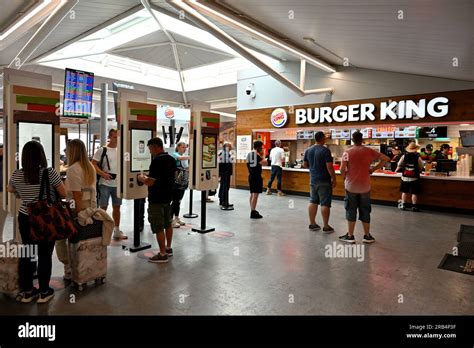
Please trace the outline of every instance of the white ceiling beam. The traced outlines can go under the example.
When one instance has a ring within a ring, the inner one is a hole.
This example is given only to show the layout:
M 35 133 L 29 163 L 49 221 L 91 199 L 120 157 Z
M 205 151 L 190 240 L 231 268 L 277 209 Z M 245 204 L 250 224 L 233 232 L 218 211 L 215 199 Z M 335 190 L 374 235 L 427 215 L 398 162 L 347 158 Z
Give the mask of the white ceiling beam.
M 306 94 L 323 93 L 328 93 L 332 94 L 335 90 L 332 88 L 326 88 L 311 90 L 311 92 L 304 91 L 301 88 L 272 67 L 263 62 L 257 57 L 247 48 L 238 41 L 218 27 L 196 10 L 183 1 L 177 0 L 167 0 L 168 3 L 179 10 L 182 10 L 195 21 L 205 30 L 213 35 L 252 63 L 296 93 L 301 96 L 305 96 Z
M 173 55 L 177 71 L 178 71 L 183 98 L 184 104 L 188 105 L 187 97 L 184 85 L 184 76 L 182 70 L 178 53 L 176 45 L 176 41 L 173 37 L 168 31 L 162 24 L 157 17 L 153 11 L 148 0 L 141 0 L 143 7 L 147 10 L 158 25 L 168 38 L 172 47 Z
M 9 65 L 9 68 L 20 69 L 30 58 L 33 54 L 44 42 L 70 12 L 79 2 L 79 0 L 73 0 L 66 2 L 59 2 L 57 6 L 23 47 Z
M 310 64 L 327 72 L 333 73 L 337 70 L 326 62 L 303 50 L 287 41 L 284 41 L 269 31 L 262 28 L 258 27 L 250 21 L 236 15 L 227 9 L 219 6 L 215 3 L 211 2 L 206 2 L 195 0 L 185 0 L 185 3 L 189 5 L 197 11 L 210 17 L 222 24 L 224 24 L 236 29 L 239 31 L 244 32 L 258 39 L 266 42 L 300 59 L 304 59 Z

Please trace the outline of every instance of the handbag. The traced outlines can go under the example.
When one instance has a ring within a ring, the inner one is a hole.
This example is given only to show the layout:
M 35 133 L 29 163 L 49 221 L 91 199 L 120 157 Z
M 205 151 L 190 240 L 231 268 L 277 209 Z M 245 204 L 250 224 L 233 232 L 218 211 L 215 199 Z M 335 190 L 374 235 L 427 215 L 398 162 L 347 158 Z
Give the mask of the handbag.
M 69 238 L 69 242 L 73 243 L 77 243 L 82 240 L 90 239 L 98 237 L 102 237 L 102 231 L 103 221 L 97 220 L 92 218 L 93 222 L 92 224 L 88 224 L 84 226 L 80 225 L 76 220 L 75 223 L 78 233 L 74 235 Z
M 176 188 L 183 189 L 181 190 L 185 190 L 188 188 L 189 184 L 189 173 L 188 169 L 183 167 L 180 162 L 180 166 L 177 166 L 178 174 L 176 175 L 175 184 Z
M 33 241 L 53 241 L 67 238 L 71 238 L 78 232 L 73 220 L 70 203 L 59 199 L 55 202 L 52 202 L 51 197 L 49 176 L 48 169 L 44 169 L 40 185 L 40 193 L 37 202 L 30 203 L 28 207 L 30 227 L 30 236 Z M 46 199 L 42 198 L 46 192 Z

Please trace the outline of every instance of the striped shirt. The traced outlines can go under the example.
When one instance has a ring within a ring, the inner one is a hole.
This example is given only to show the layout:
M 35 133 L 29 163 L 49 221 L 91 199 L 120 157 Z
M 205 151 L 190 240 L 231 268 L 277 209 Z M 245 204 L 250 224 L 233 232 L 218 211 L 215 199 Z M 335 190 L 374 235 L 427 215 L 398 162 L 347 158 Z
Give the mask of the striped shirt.
M 9 183 L 15 190 L 19 196 L 22 202 L 18 212 L 28 215 L 28 204 L 38 201 L 40 192 L 40 184 L 33 185 L 26 182 L 22 169 L 18 170 L 15 170 L 11 178 Z M 49 176 L 51 197 L 52 201 L 56 201 L 57 197 L 55 187 L 59 186 L 62 182 L 59 173 L 53 168 L 48 168 L 48 172 Z M 43 174 L 43 169 L 40 172 L 40 182 Z M 43 195 L 43 198 L 46 198 L 46 191 Z

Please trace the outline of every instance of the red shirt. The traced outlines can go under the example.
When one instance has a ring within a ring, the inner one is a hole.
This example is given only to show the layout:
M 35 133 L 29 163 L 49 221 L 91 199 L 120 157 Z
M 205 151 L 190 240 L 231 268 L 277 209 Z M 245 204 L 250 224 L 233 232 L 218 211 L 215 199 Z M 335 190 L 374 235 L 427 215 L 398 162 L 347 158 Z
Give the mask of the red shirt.
M 382 154 L 370 148 L 360 145 L 362 146 L 354 146 L 345 151 L 343 155 L 342 160 L 347 163 L 347 166 L 345 180 L 345 186 L 346 190 L 352 193 L 369 193 L 371 188 L 370 179 L 370 173 L 369 171 L 371 163 L 379 159 Z

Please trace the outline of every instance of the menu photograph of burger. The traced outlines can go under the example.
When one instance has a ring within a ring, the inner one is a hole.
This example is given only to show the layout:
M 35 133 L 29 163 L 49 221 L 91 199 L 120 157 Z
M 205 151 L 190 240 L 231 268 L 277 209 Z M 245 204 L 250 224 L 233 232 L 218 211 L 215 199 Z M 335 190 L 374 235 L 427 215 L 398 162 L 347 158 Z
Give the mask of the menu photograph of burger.
M 217 166 L 217 137 L 214 135 L 204 135 L 203 137 L 202 156 L 202 167 L 205 168 L 216 168 Z

